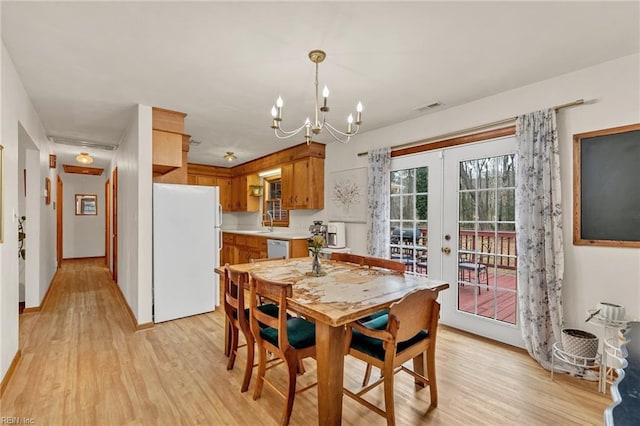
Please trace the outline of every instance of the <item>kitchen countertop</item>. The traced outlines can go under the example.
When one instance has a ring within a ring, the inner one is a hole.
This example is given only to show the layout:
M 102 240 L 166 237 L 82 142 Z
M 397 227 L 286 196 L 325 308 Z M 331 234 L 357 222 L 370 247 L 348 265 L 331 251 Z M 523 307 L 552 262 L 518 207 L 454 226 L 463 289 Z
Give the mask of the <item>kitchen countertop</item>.
M 289 230 L 283 231 L 276 229 L 272 231 L 264 230 L 263 229 L 257 230 L 243 230 L 227 229 L 223 229 L 223 232 L 230 233 L 240 234 L 245 235 L 251 235 L 263 237 L 271 239 L 288 240 L 296 240 L 303 239 L 305 240 L 311 237 L 310 233 L 303 231 L 293 231 Z

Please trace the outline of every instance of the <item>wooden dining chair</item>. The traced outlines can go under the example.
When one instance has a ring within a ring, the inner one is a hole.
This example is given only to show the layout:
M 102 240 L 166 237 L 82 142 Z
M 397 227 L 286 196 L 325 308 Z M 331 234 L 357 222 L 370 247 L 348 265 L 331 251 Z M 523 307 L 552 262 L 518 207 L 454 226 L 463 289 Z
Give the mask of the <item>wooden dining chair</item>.
M 244 295 L 247 282 L 247 274 L 232 269 L 229 264 L 225 264 L 224 285 L 224 307 L 226 318 L 226 323 L 228 324 L 229 340 L 228 344 L 229 350 L 227 366 L 227 370 L 232 370 L 234 366 L 237 353 L 239 348 L 246 346 L 247 352 L 243 382 L 241 388 L 241 392 L 247 391 L 250 383 L 254 364 L 254 338 L 250 328 L 249 319 L 249 307 L 245 307 L 245 299 Z M 266 315 L 274 317 L 278 317 L 278 306 L 272 303 L 258 305 L 258 309 Z M 239 345 L 239 335 L 240 331 L 244 337 L 246 343 L 243 345 Z
M 438 291 L 424 289 L 412 292 L 390 306 L 386 326 L 380 318 L 375 319 L 366 324 L 355 322 L 348 325 L 346 338 L 348 354 L 381 369 L 382 376 L 379 380 L 355 392 L 345 389 L 343 393 L 382 416 L 386 417 L 387 425 L 395 425 L 394 394 L 394 374 L 402 370 L 414 376 L 417 384 L 429 386 L 431 407 L 436 408 L 438 400 L 436 380 L 435 357 L 436 339 L 440 305 L 436 300 Z M 380 384 L 384 384 L 384 410 L 362 397 L 365 394 Z M 402 364 L 413 358 L 414 369 L 410 370 Z M 427 373 L 425 377 L 425 362 Z
M 292 283 L 267 280 L 254 273 L 250 273 L 251 304 L 250 311 L 250 324 L 257 343 L 259 358 L 257 380 L 254 391 L 253 399 L 259 399 L 265 382 L 280 395 L 284 397 L 286 402 L 281 417 L 280 425 L 288 425 L 293 406 L 296 389 L 298 366 L 304 358 L 316 357 L 315 334 L 315 325 L 300 317 L 287 317 L 286 312 L 288 307 L 287 298 L 292 296 Z M 288 381 L 286 393 L 282 393 L 275 385 L 265 378 L 268 351 L 283 361 L 287 368 L 288 376 Z M 257 305 L 258 296 L 271 301 L 279 306 L 279 315 L 275 318 L 261 311 Z M 301 392 L 315 386 L 317 382 L 297 391 Z M 264 328 L 260 327 L 260 323 L 265 324 Z
M 403 274 L 405 271 L 405 265 L 401 262 L 389 259 L 367 256 L 365 255 L 363 265 L 367 266 L 370 268 L 374 268 L 387 269 L 399 273 Z
M 364 263 L 364 256 L 348 253 L 343 253 L 333 252 L 331 255 L 331 260 L 344 262 L 356 264 L 362 266 Z

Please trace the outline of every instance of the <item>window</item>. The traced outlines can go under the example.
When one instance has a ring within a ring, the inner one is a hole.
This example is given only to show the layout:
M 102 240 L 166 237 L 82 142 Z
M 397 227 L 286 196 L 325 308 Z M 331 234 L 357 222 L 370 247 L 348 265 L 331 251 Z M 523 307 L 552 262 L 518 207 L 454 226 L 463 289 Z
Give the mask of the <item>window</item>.
M 268 224 L 270 223 L 270 219 L 268 213 L 270 213 L 274 226 L 289 226 L 289 217 L 288 210 L 282 209 L 282 182 L 280 176 L 264 177 L 264 186 L 263 223 Z

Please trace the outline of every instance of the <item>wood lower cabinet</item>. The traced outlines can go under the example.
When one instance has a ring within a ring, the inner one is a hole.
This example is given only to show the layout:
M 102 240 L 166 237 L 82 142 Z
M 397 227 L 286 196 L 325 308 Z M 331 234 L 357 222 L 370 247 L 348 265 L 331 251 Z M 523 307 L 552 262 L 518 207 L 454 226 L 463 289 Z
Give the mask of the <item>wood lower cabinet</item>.
M 223 247 L 221 255 L 220 265 L 224 266 L 225 263 L 234 264 L 249 263 L 253 259 L 262 259 L 267 258 L 267 241 L 270 237 L 236 234 L 232 232 L 223 232 Z M 307 239 L 294 239 L 289 241 L 289 257 L 303 257 L 308 256 Z
M 282 200 L 283 208 L 288 210 L 299 209 L 324 209 L 324 158 L 307 157 L 281 166 L 282 190 Z

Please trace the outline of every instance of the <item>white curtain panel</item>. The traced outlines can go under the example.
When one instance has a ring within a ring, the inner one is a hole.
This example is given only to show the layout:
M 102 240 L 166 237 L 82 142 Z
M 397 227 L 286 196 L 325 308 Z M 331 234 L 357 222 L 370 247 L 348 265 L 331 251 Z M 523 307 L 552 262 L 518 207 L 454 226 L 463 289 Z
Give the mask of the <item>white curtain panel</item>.
M 553 343 L 561 339 L 562 313 L 562 287 L 564 267 L 563 249 L 560 174 L 556 113 L 552 108 L 519 116 L 516 121 L 517 185 L 515 196 L 516 204 L 516 223 L 518 263 L 517 269 L 519 314 L 522 334 L 529 354 L 545 368 L 550 369 Z
M 370 150 L 368 154 L 368 183 L 367 187 L 368 223 L 367 241 L 368 253 L 371 256 L 385 258 L 389 258 L 390 232 L 390 179 L 391 147 Z

